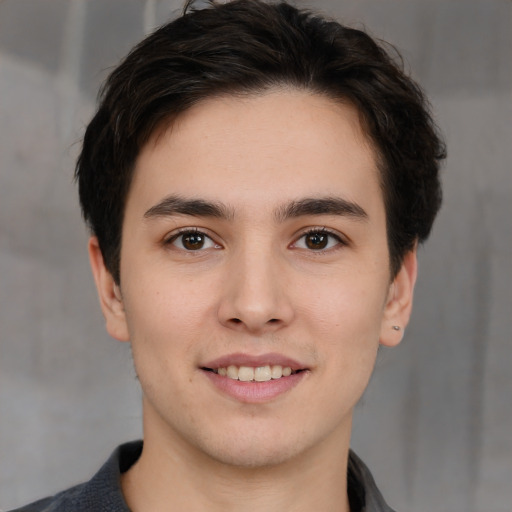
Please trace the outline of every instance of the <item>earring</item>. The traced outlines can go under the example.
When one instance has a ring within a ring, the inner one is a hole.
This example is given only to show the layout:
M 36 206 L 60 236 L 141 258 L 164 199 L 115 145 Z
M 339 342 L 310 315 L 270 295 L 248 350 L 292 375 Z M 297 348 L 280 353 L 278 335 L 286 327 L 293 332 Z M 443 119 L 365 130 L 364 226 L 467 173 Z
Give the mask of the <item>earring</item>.
M 393 325 L 392 328 L 392 329 L 396 331 L 400 331 L 401 329 L 401 327 L 397 325 Z

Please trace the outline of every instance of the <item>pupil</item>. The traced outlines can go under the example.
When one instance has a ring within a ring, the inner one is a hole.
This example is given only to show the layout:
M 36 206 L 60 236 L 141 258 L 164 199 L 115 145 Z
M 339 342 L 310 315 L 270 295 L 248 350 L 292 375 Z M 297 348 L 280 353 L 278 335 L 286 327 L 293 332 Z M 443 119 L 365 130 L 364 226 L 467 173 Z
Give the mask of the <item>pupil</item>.
M 328 240 L 328 236 L 322 233 L 314 233 L 307 236 L 306 241 L 306 245 L 311 249 L 317 250 L 324 249 L 327 245 Z
M 201 248 L 204 244 L 204 239 L 203 235 L 196 233 L 192 233 L 183 235 L 183 246 L 190 250 L 196 250 Z

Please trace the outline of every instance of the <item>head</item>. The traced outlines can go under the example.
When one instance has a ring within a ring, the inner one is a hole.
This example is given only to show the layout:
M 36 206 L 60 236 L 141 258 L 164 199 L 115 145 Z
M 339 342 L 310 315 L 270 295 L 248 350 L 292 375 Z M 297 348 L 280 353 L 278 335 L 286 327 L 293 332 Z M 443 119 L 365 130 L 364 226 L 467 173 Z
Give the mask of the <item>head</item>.
M 309 455 L 326 459 L 344 446 L 348 452 L 352 411 L 370 379 L 379 345 L 397 345 L 410 314 L 416 270 L 416 244 L 428 235 L 439 204 L 438 162 L 443 152 L 420 91 L 367 35 L 282 4 L 268 4 L 253 0 L 237 1 L 189 13 L 156 31 L 139 45 L 108 78 L 98 112 L 88 128 L 77 170 L 82 208 L 94 234 L 88 247 L 108 331 L 114 338 L 131 343 L 134 362 L 143 392 L 145 453 L 159 453 L 162 442 L 208 467 L 214 460 L 230 467 L 266 467 L 300 459 L 305 467 L 316 468 Z
M 136 161 L 142 149 L 156 132 L 169 126 L 190 108 L 208 99 L 226 96 L 255 96 L 280 88 L 310 92 L 356 109 L 362 129 L 375 154 L 385 207 L 391 279 L 398 273 L 405 254 L 427 238 L 441 203 L 441 193 L 438 172 L 440 160 L 445 156 L 444 146 L 437 134 L 424 95 L 383 47 L 362 31 L 347 27 L 285 4 L 270 4 L 255 0 L 237 0 L 200 10 L 187 6 L 183 16 L 163 26 L 140 43 L 111 74 L 103 88 L 98 111 L 87 128 L 76 170 L 83 216 L 97 238 L 106 266 L 119 285 L 123 219 Z

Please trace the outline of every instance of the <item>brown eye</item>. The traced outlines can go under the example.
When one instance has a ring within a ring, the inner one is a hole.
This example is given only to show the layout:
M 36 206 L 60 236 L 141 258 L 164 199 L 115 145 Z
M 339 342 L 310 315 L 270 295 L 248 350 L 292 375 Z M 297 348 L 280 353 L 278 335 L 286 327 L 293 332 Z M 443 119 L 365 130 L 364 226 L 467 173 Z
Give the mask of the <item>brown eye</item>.
M 202 232 L 198 231 L 185 231 L 173 236 L 167 243 L 174 246 L 179 249 L 187 251 L 198 251 L 206 249 L 218 247 L 209 236 Z
M 203 248 L 205 241 L 205 236 L 200 233 L 190 233 L 182 235 L 182 244 L 185 249 L 190 250 L 198 250 Z
M 312 250 L 321 250 L 326 248 L 328 244 L 330 235 L 326 233 L 320 232 L 313 232 L 305 235 L 305 243 L 308 248 Z
M 321 251 L 325 251 L 336 248 L 338 246 L 346 245 L 343 239 L 338 235 L 329 231 L 321 229 L 316 230 L 312 230 L 302 235 L 293 245 L 294 248 L 320 252 Z

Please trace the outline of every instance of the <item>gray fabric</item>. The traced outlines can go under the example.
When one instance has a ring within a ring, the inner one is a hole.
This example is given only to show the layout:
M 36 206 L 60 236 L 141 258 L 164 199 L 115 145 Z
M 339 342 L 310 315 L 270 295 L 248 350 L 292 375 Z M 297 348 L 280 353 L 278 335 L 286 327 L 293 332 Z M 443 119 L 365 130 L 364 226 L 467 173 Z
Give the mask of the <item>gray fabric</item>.
M 142 441 L 137 441 L 119 446 L 108 460 L 90 481 L 61 492 L 54 496 L 46 498 L 10 512 L 130 512 L 122 494 L 120 483 L 120 476 L 134 464 L 142 452 Z M 348 490 L 351 512 L 394 512 L 385 502 L 369 470 L 361 460 L 351 451 L 349 457 L 347 474 Z
M 347 475 L 348 490 L 351 512 L 394 512 L 387 504 L 377 486 L 369 469 L 359 457 L 351 450 L 349 456 Z

